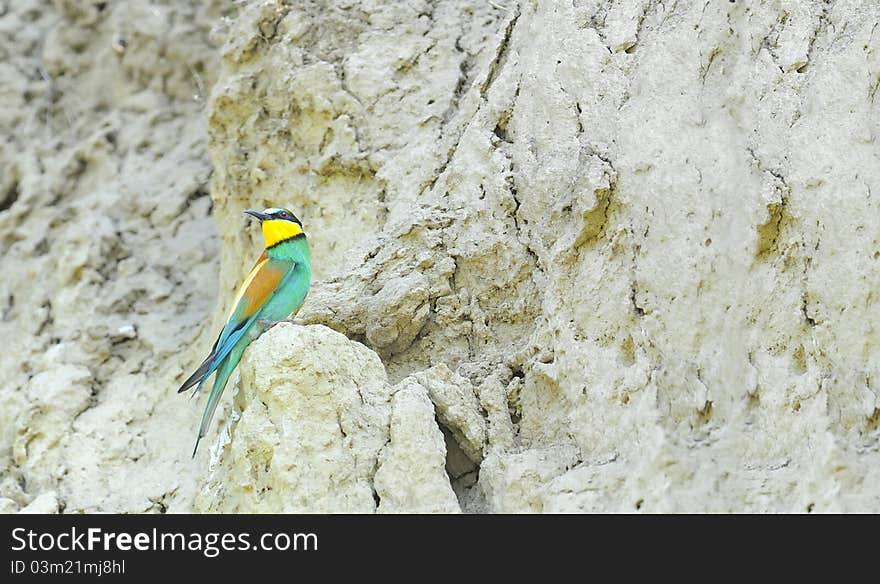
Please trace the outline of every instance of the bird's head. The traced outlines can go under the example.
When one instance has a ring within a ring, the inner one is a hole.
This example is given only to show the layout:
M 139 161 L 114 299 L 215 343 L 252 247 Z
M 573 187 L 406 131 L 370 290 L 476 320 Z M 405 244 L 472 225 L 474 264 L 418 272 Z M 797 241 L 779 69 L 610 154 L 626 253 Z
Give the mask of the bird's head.
M 278 208 L 268 208 L 261 212 L 249 209 L 244 212 L 260 220 L 263 234 L 265 239 L 265 246 L 267 249 L 275 245 L 284 241 L 299 237 L 304 237 L 301 221 L 288 209 Z

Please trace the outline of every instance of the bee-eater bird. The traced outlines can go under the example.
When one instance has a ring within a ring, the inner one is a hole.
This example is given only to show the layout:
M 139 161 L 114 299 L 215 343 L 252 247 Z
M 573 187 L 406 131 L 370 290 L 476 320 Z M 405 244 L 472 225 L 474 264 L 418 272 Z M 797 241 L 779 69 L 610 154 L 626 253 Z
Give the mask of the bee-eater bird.
M 194 395 L 198 393 L 209 376 L 216 371 L 216 375 L 201 422 L 193 454 L 194 458 L 200 441 L 205 435 L 229 377 L 238 364 L 246 347 L 274 324 L 296 313 L 305 300 L 311 281 L 310 251 L 300 220 L 288 209 L 270 208 L 263 211 L 248 210 L 244 212 L 260 220 L 265 242 L 265 249 L 241 286 L 233 303 L 225 324 L 209 355 L 193 374 L 183 383 L 178 393 L 197 385 Z

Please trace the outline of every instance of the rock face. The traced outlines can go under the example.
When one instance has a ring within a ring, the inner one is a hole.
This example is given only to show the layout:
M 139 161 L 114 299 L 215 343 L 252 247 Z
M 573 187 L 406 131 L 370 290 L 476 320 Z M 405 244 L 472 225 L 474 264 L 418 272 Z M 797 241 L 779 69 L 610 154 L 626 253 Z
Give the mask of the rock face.
M 460 2 L 272 1 L 219 2 L 146 8 L 137 2 L 44 4 L 12 2 L 0 16 L 0 64 L 10 89 L 0 94 L 0 240 L 6 277 L 0 280 L 0 334 L 10 342 L 0 357 L 0 511 L 156 511 L 880 511 L 880 320 L 875 289 L 880 282 L 880 147 L 877 142 L 880 7 L 874 2 L 771 1 L 683 3 L 625 0 Z M 279 324 L 250 347 L 219 411 L 215 430 L 194 462 L 188 459 L 200 407 L 174 395 L 177 383 L 199 361 L 261 243 L 244 207 L 291 206 L 305 222 L 317 274 L 298 326 Z
M 0 417 L 0 510 L 143 512 L 191 509 L 200 468 L 188 458 L 185 447 L 199 412 L 174 398 L 174 385 L 188 363 L 181 363 L 181 348 L 191 344 L 215 305 L 219 246 L 209 193 L 210 168 L 204 107 L 216 75 L 217 51 L 207 35 L 228 2 L 158 4 L 135 1 L 101 2 L 17 0 L 0 4 L 0 70 L 4 80 L 0 100 L 0 247 L 3 274 L 0 278 Z
M 384 367 L 375 352 L 323 326 L 296 327 L 285 322 L 272 328 L 253 345 L 241 365 L 241 390 L 226 440 L 221 440 L 196 503 L 196 510 L 251 513 L 364 512 L 383 511 L 451 511 L 459 506 L 444 468 L 447 454 L 442 434 L 434 421 L 434 409 L 423 387 L 406 379 L 400 391 L 388 384 Z
M 435 422 L 435 409 L 424 387 L 407 379 L 402 382 L 393 395 L 388 443 L 379 454 L 378 467 L 374 480 L 376 493 L 380 500 L 377 512 L 384 513 L 404 512 L 416 513 L 460 512 L 460 506 L 449 482 L 449 476 L 446 471 L 446 449 L 443 435 Z

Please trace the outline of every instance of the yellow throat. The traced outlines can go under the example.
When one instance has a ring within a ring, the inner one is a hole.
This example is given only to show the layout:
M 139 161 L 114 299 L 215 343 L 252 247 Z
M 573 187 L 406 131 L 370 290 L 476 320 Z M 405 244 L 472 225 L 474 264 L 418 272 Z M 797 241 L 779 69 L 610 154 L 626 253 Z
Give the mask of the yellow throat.
M 265 247 L 268 248 L 284 240 L 292 238 L 303 233 L 302 228 L 297 224 L 290 221 L 273 219 L 262 222 L 262 230 L 265 240 Z

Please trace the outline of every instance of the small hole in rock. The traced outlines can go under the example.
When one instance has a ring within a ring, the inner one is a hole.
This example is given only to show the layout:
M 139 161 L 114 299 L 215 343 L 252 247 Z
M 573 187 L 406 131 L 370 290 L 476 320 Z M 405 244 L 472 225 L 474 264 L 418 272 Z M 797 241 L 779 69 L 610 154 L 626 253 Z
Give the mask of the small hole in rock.
M 4 211 L 10 208 L 18 199 L 20 194 L 18 181 L 15 181 L 0 198 L 0 211 Z

